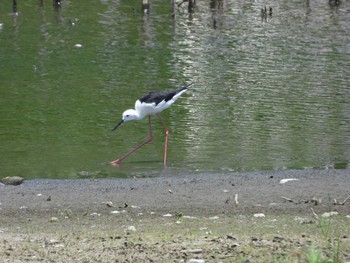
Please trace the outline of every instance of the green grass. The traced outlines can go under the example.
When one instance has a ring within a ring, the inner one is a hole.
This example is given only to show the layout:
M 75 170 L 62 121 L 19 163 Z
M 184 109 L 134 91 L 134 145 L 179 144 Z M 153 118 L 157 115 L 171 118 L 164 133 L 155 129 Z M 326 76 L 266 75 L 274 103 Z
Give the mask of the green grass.
M 339 222 L 333 217 L 321 218 L 317 216 L 316 224 L 320 232 L 322 240 L 319 241 L 318 247 L 324 247 L 324 249 L 322 250 L 313 246 L 309 249 L 308 256 L 308 263 L 342 263 L 340 258 L 342 243 L 340 236 L 340 225 L 336 223 Z

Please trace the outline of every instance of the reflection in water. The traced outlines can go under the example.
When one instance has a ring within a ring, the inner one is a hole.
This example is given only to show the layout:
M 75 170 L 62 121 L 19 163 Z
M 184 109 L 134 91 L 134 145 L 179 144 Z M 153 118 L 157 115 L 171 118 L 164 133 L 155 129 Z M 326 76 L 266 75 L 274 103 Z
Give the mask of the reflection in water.
M 80 5 L 73 1 L 53 1 L 51 5 L 39 0 L 38 10 L 30 6 L 13 6 L 9 1 L 0 3 L 0 11 L 7 10 L 18 15 L 4 16 L 1 12 L 0 55 L 1 61 L 9 61 L 0 66 L 3 93 L 0 100 L 4 115 L 1 119 L 1 159 L 4 173 L 33 177 L 74 177 L 78 174 L 93 174 L 97 176 L 156 176 L 162 172 L 163 131 L 161 126 L 155 123 L 153 143 L 141 150 L 119 168 L 104 165 L 146 138 L 148 134 L 146 123 L 128 124 L 114 133 L 110 131 L 124 109 L 133 107 L 135 99 L 151 90 L 167 90 L 193 81 L 195 85 L 172 107 L 163 113 L 170 130 L 168 157 L 170 167 L 165 174 L 175 175 L 180 173 L 200 171 L 209 172 L 304 168 L 349 168 L 350 152 L 350 95 L 349 91 L 350 45 L 350 3 L 346 1 L 337 3 L 317 1 L 267 3 L 260 1 L 227 1 L 223 0 L 199 1 L 193 6 L 179 2 L 152 1 L 147 13 L 141 11 L 141 2 L 103 0 L 99 3 Z M 74 48 L 78 42 L 82 48 Z M 19 167 L 18 160 L 23 160 Z

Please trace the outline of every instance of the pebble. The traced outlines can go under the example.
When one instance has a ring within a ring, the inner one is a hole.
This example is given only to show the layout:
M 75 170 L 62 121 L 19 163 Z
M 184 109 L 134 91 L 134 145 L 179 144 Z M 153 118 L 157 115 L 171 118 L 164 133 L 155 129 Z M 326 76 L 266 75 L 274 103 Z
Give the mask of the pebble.
M 101 202 L 104 204 L 109 207 L 114 207 L 113 202 L 111 201 L 107 201 L 105 202 Z
M 55 239 L 51 239 L 47 242 L 49 246 L 50 245 L 55 245 L 59 244 L 59 240 Z
M 95 213 L 91 213 L 90 216 L 100 216 L 102 214 L 98 213 L 94 212 Z
M 6 185 L 19 185 L 23 183 L 24 179 L 24 178 L 17 176 L 8 177 L 10 176 L 6 177 L 2 179 L 2 183 Z
M 53 246 L 56 248 L 64 248 L 65 247 L 64 244 L 57 244 Z
M 277 236 L 273 237 L 273 238 L 272 242 L 276 243 L 280 243 L 285 240 L 284 239 L 284 238 L 280 236 Z
M 167 214 L 163 215 L 163 217 L 172 217 L 172 215 L 170 214 Z
M 254 217 L 257 218 L 264 218 L 265 216 L 265 214 L 263 213 L 258 213 L 254 214 Z
M 201 249 L 190 249 L 186 250 L 183 250 L 180 252 L 184 253 L 199 254 L 203 252 L 203 250 Z
M 300 179 L 292 178 L 287 178 L 289 179 L 284 179 L 280 180 L 280 182 L 278 183 L 283 184 L 291 181 L 295 181 Z
M 74 45 L 76 48 L 81 48 L 82 46 L 83 45 L 78 43 Z
M 191 259 L 187 262 L 192 263 L 205 263 L 205 260 L 201 259 Z
M 57 222 L 60 220 L 56 217 L 51 217 L 49 221 L 52 222 Z
M 327 218 L 333 216 L 338 215 L 338 212 L 326 212 L 322 214 L 322 218 L 323 217 Z
M 229 234 L 227 235 L 226 236 L 227 239 L 235 240 L 237 239 L 233 236 Z
M 136 230 L 135 226 L 128 226 L 126 229 L 126 231 L 132 232 L 136 232 Z

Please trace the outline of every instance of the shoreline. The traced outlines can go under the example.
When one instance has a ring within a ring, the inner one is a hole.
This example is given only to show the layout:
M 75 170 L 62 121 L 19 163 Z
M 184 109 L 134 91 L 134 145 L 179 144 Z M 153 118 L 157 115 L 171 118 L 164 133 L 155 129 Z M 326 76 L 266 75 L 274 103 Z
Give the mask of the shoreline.
M 282 213 L 290 213 L 294 210 L 304 213 L 309 213 L 313 202 L 318 202 L 314 207 L 321 212 L 329 210 L 330 206 L 350 213 L 347 206 L 339 206 L 333 205 L 334 199 L 338 202 L 345 200 L 350 194 L 350 170 L 284 170 L 282 171 L 269 171 L 245 173 L 187 175 L 173 177 L 162 177 L 127 179 L 66 179 L 62 180 L 48 179 L 37 179 L 27 180 L 19 186 L 0 186 L 2 198 L 1 205 L 2 211 L 11 210 L 21 207 L 26 207 L 30 210 L 53 210 L 67 206 L 72 207 L 77 210 L 91 209 L 102 210 L 100 203 L 109 201 L 115 203 L 119 208 L 128 204 L 148 209 L 152 209 L 161 211 L 176 210 L 183 211 L 187 213 L 205 214 L 212 213 L 226 213 L 230 214 L 241 213 L 245 214 L 268 211 Z M 279 183 L 284 179 L 297 179 L 283 183 Z
M 65 262 L 69 261 L 80 262 L 188 262 L 197 259 L 203 262 L 306 262 L 310 249 L 316 248 L 326 258 L 336 255 L 344 262 L 350 262 L 350 200 L 346 199 L 350 194 L 350 170 L 283 170 L 246 173 L 187 175 L 175 177 L 140 178 L 134 179 L 86 179 L 60 180 L 40 179 L 28 180 L 17 186 L 0 185 L 1 203 L 0 231 L 2 238 L 0 245 L 0 253 L 5 255 L 4 262 L 37 262 L 41 261 Z M 322 214 L 332 212 L 334 216 L 328 219 L 331 237 L 325 237 L 320 229 L 323 220 Z M 341 247 L 339 255 L 330 249 L 334 244 L 326 240 L 339 240 Z M 282 183 L 282 179 L 298 179 Z

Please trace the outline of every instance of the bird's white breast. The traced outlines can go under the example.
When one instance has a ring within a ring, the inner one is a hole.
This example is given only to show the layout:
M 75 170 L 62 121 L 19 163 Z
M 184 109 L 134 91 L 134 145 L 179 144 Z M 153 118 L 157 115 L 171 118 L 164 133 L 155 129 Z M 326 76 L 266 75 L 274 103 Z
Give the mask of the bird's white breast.
M 144 117 L 149 115 L 153 115 L 159 113 L 165 109 L 171 106 L 171 104 L 175 101 L 171 100 L 166 102 L 164 100 L 159 103 L 156 106 L 156 103 L 141 103 L 138 99 L 135 104 L 135 108 L 137 112 L 138 112 L 140 116 Z

